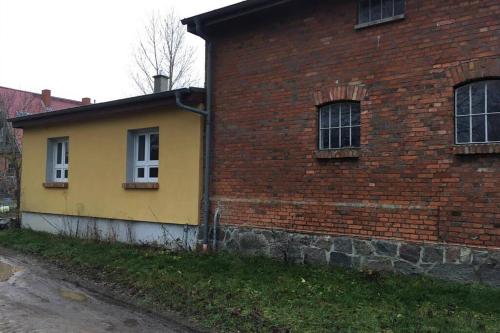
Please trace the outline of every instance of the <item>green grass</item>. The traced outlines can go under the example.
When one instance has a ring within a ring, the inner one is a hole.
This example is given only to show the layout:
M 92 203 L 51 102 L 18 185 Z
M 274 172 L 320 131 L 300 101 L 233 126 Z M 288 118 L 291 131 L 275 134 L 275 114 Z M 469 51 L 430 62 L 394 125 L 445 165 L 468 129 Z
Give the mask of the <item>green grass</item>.
M 466 286 L 438 281 L 423 277 L 413 278 L 389 274 L 367 274 L 339 269 L 291 265 L 262 258 L 243 258 L 229 254 L 205 255 L 194 253 L 171 253 L 160 249 L 85 241 L 22 230 L 0 231 L 0 245 L 22 252 L 56 261 L 64 267 L 87 276 L 117 284 L 153 304 L 160 304 L 164 307 L 196 319 L 201 325 L 214 328 L 221 332 L 403 332 L 500 332 L 500 291 L 479 285 Z

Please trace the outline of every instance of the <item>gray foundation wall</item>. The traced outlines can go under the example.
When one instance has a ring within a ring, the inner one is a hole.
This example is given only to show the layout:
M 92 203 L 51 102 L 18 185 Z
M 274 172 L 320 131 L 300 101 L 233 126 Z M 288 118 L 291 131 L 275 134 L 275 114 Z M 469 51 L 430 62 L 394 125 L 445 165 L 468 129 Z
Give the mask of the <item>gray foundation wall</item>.
M 86 239 L 96 239 L 114 241 L 136 244 L 146 244 L 162 246 L 172 249 L 185 249 L 190 250 L 196 248 L 198 230 L 198 226 L 131 221 L 88 217 L 80 217 L 61 215 L 22 212 L 22 227 L 31 229 L 33 230 L 78 237 Z
M 314 236 L 287 232 L 246 228 L 230 227 L 225 226 L 217 231 L 217 242 L 219 249 L 240 253 L 246 255 L 261 255 L 289 262 L 311 264 L 331 265 L 368 271 L 385 271 L 396 272 L 408 275 L 423 274 L 438 278 L 462 283 L 479 282 L 496 287 L 500 287 L 500 251 L 496 250 L 479 249 L 462 246 L 439 244 L 412 244 L 401 241 L 390 241 L 375 239 L 365 240 L 349 237 Z
M 500 250 L 483 249 L 445 244 L 413 244 L 401 241 L 394 241 L 375 239 L 361 239 L 343 236 L 336 237 L 332 236 L 308 235 L 283 231 L 269 230 L 228 226 L 223 226 L 217 230 L 217 249 L 247 255 L 261 255 L 284 261 L 302 264 L 331 265 L 367 271 L 385 271 L 401 273 L 407 275 L 423 274 L 442 279 L 464 283 L 479 282 L 496 287 L 500 287 Z M 22 226 L 29 229 L 90 239 L 98 239 L 137 244 L 146 244 L 162 246 L 172 249 L 183 249 L 192 250 L 196 249 L 198 234 L 198 226 L 180 225 L 69 216 L 23 212 L 22 217 Z

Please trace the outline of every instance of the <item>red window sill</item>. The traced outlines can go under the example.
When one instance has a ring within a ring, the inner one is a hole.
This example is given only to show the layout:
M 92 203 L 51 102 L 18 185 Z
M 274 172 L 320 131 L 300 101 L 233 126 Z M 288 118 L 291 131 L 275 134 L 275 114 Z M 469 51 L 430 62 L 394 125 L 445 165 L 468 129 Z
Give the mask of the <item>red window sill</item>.
M 356 159 L 360 157 L 361 153 L 359 148 L 352 148 L 348 149 L 326 150 L 319 150 L 315 152 L 315 158 L 318 159 Z
M 500 143 L 493 143 L 489 144 L 475 144 L 453 145 L 453 154 L 458 155 L 468 155 L 491 154 L 500 154 Z
M 53 189 L 67 189 L 68 187 L 68 183 L 66 182 L 47 182 L 42 184 L 44 188 Z
M 156 190 L 159 189 L 159 183 L 124 183 L 123 182 L 122 187 L 127 190 L 140 189 Z

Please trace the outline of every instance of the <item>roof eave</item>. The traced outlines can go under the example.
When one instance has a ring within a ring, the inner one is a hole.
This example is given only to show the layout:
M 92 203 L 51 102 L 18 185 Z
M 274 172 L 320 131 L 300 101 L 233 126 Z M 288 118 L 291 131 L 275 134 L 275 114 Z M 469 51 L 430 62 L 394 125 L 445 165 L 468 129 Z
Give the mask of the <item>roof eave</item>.
M 41 113 L 25 116 L 8 119 L 14 128 L 20 128 L 35 127 L 50 124 L 55 124 L 67 121 L 73 119 L 92 119 L 108 115 L 129 112 L 138 111 L 146 105 L 150 107 L 157 107 L 167 105 L 175 105 L 176 93 L 189 94 L 202 100 L 203 101 L 205 88 L 184 88 L 165 92 L 145 95 L 129 98 L 101 103 L 69 108 L 55 111 Z
M 196 26 L 198 22 L 205 27 L 209 27 L 224 22 L 266 10 L 292 2 L 293 0 L 249 0 L 241 2 L 228 6 L 181 20 L 182 24 L 187 25 L 188 32 L 202 37 Z

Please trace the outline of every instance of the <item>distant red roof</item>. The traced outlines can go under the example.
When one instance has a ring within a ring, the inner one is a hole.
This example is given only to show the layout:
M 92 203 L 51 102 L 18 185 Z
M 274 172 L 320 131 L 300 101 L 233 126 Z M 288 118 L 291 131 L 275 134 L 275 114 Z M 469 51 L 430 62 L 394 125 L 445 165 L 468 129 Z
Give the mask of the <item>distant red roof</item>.
M 50 90 L 44 90 L 41 94 L 4 87 L 0 87 L 0 111 L 7 113 L 6 118 L 8 119 L 18 117 L 71 108 L 85 105 L 80 101 L 51 96 Z M 23 137 L 22 130 L 16 129 L 15 134 L 17 140 L 20 146 Z
M 43 112 L 47 112 L 80 106 L 84 104 L 80 101 L 57 97 L 50 96 L 50 90 L 48 95 L 49 101 L 48 105 L 45 104 L 42 98 L 42 94 L 9 88 L 0 86 L 0 101 L 7 110 L 8 116 L 7 118 L 11 118 L 24 115 L 36 114 Z

